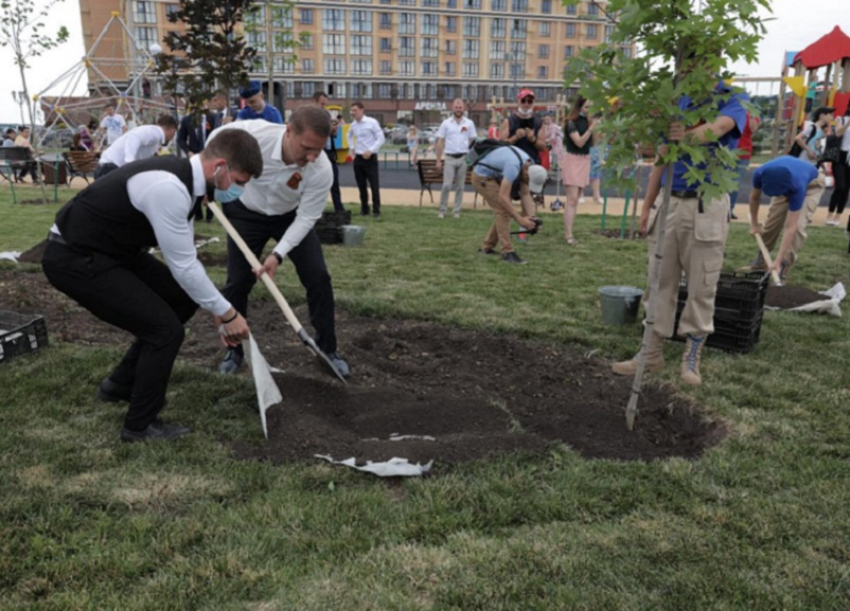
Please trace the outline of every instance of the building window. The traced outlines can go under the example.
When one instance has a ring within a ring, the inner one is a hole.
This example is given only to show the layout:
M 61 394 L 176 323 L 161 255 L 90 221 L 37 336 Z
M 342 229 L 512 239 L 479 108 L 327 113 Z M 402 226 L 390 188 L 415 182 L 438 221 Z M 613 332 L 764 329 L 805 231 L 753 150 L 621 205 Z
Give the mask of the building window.
M 565 30 L 565 38 L 575 38 L 576 34 L 576 24 L 572 23 L 567 23 Z
M 372 97 L 372 87 L 371 83 L 355 83 L 351 85 L 351 97 L 357 99 L 368 99 Z
M 389 84 L 381 83 L 377 85 L 377 99 L 391 99 L 392 95 L 392 86 Z
M 551 30 L 551 26 L 550 22 L 540 22 L 539 27 L 539 33 L 541 37 L 549 37 Z
M 479 65 L 476 61 L 475 63 L 469 62 L 463 62 L 463 76 L 469 78 L 477 78 L 479 74 Z
M 305 25 L 312 25 L 314 22 L 314 13 L 313 9 L 300 9 L 300 22 Z
M 588 40 L 593 40 L 597 39 L 598 33 L 598 26 L 595 24 L 586 24 L 585 29 L 585 35 Z
M 439 40 L 436 38 L 421 38 L 421 50 L 420 57 L 437 57 L 439 48 Z
M 456 74 L 455 70 L 456 70 L 455 66 L 456 66 L 455 62 L 445 62 L 444 67 L 444 74 L 447 76 L 455 76 Z
M 294 25 L 292 13 L 291 9 L 287 7 L 273 7 L 271 10 L 271 23 L 273 27 L 279 28 L 292 29 Z
M 401 5 L 408 5 L 413 6 L 416 4 L 416 0 L 398 0 L 398 4 Z
M 476 86 L 467 85 L 462 88 L 464 93 L 462 97 L 468 100 L 475 99 L 477 90 Z M 477 69 L 476 74 L 477 76 Z
M 301 49 L 306 50 L 312 50 L 314 47 L 314 42 L 313 35 L 305 32 L 301 41 Z
M 512 22 L 511 33 L 511 37 L 517 39 L 522 39 L 526 38 L 527 30 L 528 20 L 524 19 L 513 19 Z
M 481 10 L 481 0 L 463 0 L 463 8 L 467 10 Z
M 506 28 L 507 20 L 504 18 L 493 18 L 491 22 L 491 38 L 506 38 Z
M 316 90 L 315 83 L 311 82 L 304 82 L 301 84 L 302 90 L 301 95 L 302 99 L 307 99 L 311 98 Z
M 490 60 L 505 60 L 505 55 L 506 45 L 505 41 L 491 41 Z
M 385 75 L 392 74 L 392 62 L 388 60 L 381 60 L 380 65 L 380 73 Z
M 525 68 L 522 64 L 510 63 L 510 77 L 515 81 L 519 79 L 523 79 L 525 76 Z
M 463 53 L 462 57 L 465 59 L 479 59 L 479 40 L 463 40 Z
M 572 58 L 574 49 L 572 45 L 568 45 L 564 47 L 564 58 L 567 59 Z
M 380 38 L 380 52 L 392 52 L 391 38 Z
M 255 32 L 247 32 L 246 38 L 248 45 L 257 51 L 266 51 L 266 39 L 265 32 Z
M 569 15 L 577 15 L 577 5 L 573 4 L 566 6 L 566 14 Z
M 549 58 L 550 48 L 548 44 L 540 44 L 538 50 L 538 57 L 542 59 Z
M 165 10 L 166 18 L 180 10 L 180 5 L 175 3 L 169 3 L 165 5 Z M 166 19 L 169 21 L 171 20 Z
M 249 72 L 266 72 L 266 55 L 256 55 L 252 61 Z
M 363 10 L 351 10 L 351 32 L 372 32 L 372 12 Z
M 590 2 L 587 6 L 587 15 L 590 16 L 598 16 L 599 14 L 599 6 L 594 2 Z
M 302 73 L 310 74 L 314 73 L 315 69 L 314 64 L 314 59 L 302 59 Z
M 450 9 L 456 9 L 457 7 L 457 0 L 446 0 L 446 7 Z
M 511 12 L 515 14 L 515 13 L 528 12 L 528 0 L 511 0 Z
M 142 48 L 147 49 L 153 44 L 158 43 L 157 34 L 157 29 L 150 27 L 135 27 L 135 37 L 137 41 Z
M 406 36 L 408 37 L 399 37 L 398 41 L 399 43 L 399 56 L 406 57 L 415 57 L 415 37 Z
M 552 4 L 551 0 L 542 0 L 541 5 L 541 13 L 544 14 L 551 14 L 552 12 Z
M 492 11 L 497 12 L 503 12 L 507 10 L 507 0 L 492 0 L 491 7 L 492 7 Z
M 422 6 L 425 7 L 439 7 L 439 0 L 422 0 Z
M 351 63 L 352 67 L 351 73 L 354 75 L 372 75 L 372 59 L 353 59 Z
M 345 58 L 325 58 L 324 61 L 324 74 L 345 74 L 346 71 L 345 66 Z
M 452 100 L 457 97 L 457 86 L 450 84 L 445 84 L 443 91 L 443 98 Z
M 422 19 L 421 30 L 421 35 L 431 35 L 435 36 L 438 34 L 439 24 L 439 16 L 434 14 L 424 14 Z
M 450 33 L 455 33 L 457 30 L 457 17 L 451 16 L 446 16 L 446 31 Z
M 272 40 L 272 46 L 273 52 L 287 52 L 294 47 L 294 37 L 291 30 L 279 31 L 274 32 Z
M 505 75 L 505 68 L 504 64 L 498 63 L 491 63 L 490 70 L 490 79 L 504 79 Z
M 412 61 L 402 61 L 399 65 L 399 75 L 404 76 L 415 76 L 415 63 Z
M 401 13 L 399 17 L 398 34 L 416 34 L 416 14 L 412 13 Z
M 133 4 L 133 19 L 136 24 L 153 24 L 157 23 L 155 3 L 151 1 L 135 1 Z
M 323 29 L 327 31 L 344 31 L 345 29 L 344 10 L 338 9 L 324 9 L 323 14 Z
M 610 42 L 614 33 L 614 26 L 605 26 L 605 42 Z
M 548 79 L 548 67 L 544 66 L 538 66 L 537 71 L 537 78 L 540 79 Z
M 457 42 L 454 40 L 445 40 L 445 55 L 456 55 L 457 47 Z
M 512 41 L 510 44 L 510 52 L 512 56 L 515 60 L 519 60 L 524 61 L 526 54 L 526 43 L 519 41 Z
M 629 58 L 632 56 L 632 51 L 631 47 L 627 46 L 623 46 L 625 47 L 621 47 L 621 50 L 624 58 Z
M 345 48 L 345 34 L 323 34 L 323 53 L 329 55 L 344 55 L 346 51 Z
M 421 76 L 437 76 L 437 62 L 431 61 L 422 61 L 421 64 Z
M 371 4 L 372 2 L 372 0 L 351 0 L 352 2 L 357 3 L 366 3 Z
M 392 21 L 390 13 L 379 13 L 379 25 L 380 29 L 392 29 Z
M 370 56 L 373 54 L 372 37 L 365 35 L 352 35 L 351 38 L 352 41 L 351 46 L 351 55 L 362 56 Z
M 464 17 L 463 35 L 467 37 L 478 37 L 480 34 L 480 17 Z
M 274 58 L 273 64 L 275 71 L 284 74 L 295 74 L 295 65 L 296 61 L 292 56 L 284 57 L 278 56 Z

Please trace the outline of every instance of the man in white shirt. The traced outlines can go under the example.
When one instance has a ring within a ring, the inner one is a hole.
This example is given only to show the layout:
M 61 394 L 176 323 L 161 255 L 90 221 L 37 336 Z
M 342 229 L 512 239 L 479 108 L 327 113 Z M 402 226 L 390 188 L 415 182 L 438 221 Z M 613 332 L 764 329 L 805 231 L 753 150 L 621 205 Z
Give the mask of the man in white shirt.
M 379 219 L 381 206 L 377 154 L 385 140 L 384 132 L 377 121 L 365 115 L 365 108 L 362 102 L 358 101 L 351 104 L 351 112 L 354 119 L 349 128 L 349 139 L 354 141 L 354 156 L 353 167 L 355 179 L 359 190 L 361 209 L 361 215 L 369 215 L 369 194 L 367 190 L 367 181 L 372 192 L 373 212 L 374 218 Z
M 106 132 L 106 146 L 110 146 L 124 134 L 127 130 L 126 122 L 122 116 L 116 113 L 114 106 L 110 104 L 105 107 L 105 114 L 99 125 L 100 129 Z
M 466 157 L 477 136 L 476 129 L 474 122 L 464 116 L 466 108 L 463 100 L 459 98 L 454 100 L 452 107 L 453 116 L 443 121 L 437 133 L 436 152 L 436 167 L 438 171 L 443 171 L 443 180 L 438 218 L 444 218 L 447 210 L 449 192 L 453 190 L 455 194 L 454 209 L 454 218 L 459 218 L 462 205 L 464 184 L 467 171 Z M 444 163 L 442 158 L 444 153 L 446 158 Z
M 233 345 L 248 337 L 248 324 L 228 300 L 220 294 L 197 258 L 192 221 L 193 210 L 211 187 L 222 202 L 239 195 L 243 184 L 262 174 L 262 157 L 256 140 L 242 131 L 225 135 L 190 160 L 171 155 L 146 159 L 124 166 L 82 190 L 57 213 L 42 260 L 43 270 L 50 283 L 103 321 L 129 332 L 136 338 L 117 367 L 100 384 L 97 397 L 109 402 L 130 401 L 120 438 L 126 442 L 176 438 L 190 432 L 189 428 L 162 422 L 158 416 L 163 407 L 173 365 L 185 335 L 184 325 L 200 306 L 211 313 L 226 343 Z M 159 246 L 165 263 L 148 253 L 151 246 Z
M 264 167 L 262 176 L 250 183 L 240 198 L 224 206 L 224 213 L 263 265 L 261 271 L 255 272 L 232 240 L 228 238 L 227 279 L 223 293 L 243 316 L 247 316 L 249 294 L 261 273 L 267 273 L 272 279 L 285 256 L 292 261 L 300 281 L 306 290 L 311 323 L 316 332 L 315 343 L 329 358 L 339 372 L 346 378 L 350 375 L 349 366 L 337 353 L 333 288 L 314 225 L 322 215 L 333 180 L 332 168 L 323 150 L 331 130 L 330 117 L 324 109 L 315 105 L 298 107 L 292 114 L 287 125 L 271 123 L 261 119 L 234 122 L 217 129 L 210 135 L 209 142 L 233 130 L 246 131 L 256 138 L 262 151 Z M 241 345 L 228 349 L 219 369 L 223 373 L 235 373 L 244 357 Z M 270 239 L 278 243 L 264 259 L 260 255 Z
M 157 153 L 161 147 L 165 146 L 173 139 L 178 128 L 177 121 L 171 115 L 163 114 L 158 119 L 156 125 L 145 125 L 134 128 L 116 140 L 108 150 L 103 153 L 95 172 L 95 180 L 122 166 L 134 161 L 151 157 Z

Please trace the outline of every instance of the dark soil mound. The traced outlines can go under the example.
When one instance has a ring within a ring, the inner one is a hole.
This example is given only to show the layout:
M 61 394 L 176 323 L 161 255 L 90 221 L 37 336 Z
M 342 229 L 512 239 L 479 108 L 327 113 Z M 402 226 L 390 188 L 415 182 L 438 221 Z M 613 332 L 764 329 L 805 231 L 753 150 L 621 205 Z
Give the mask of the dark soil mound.
M 340 351 L 351 363 L 353 375 L 348 388 L 329 375 L 295 336 L 274 302 L 255 302 L 248 316 L 253 331 L 269 364 L 286 372 L 274 375 L 285 399 L 268 410 L 269 441 L 255 445 L 238 441 L 234 446 L 237 457 L 282 462 L 312 460 L 313 454 L 329 454 L 337 459 L 385 460 L 397 455 L 419 463 L 434 459 L 437 466 L 517 451 L 541 455 L 555 443 L 565 443 L 587 458 L 650 460 L 674 456 L 694 458 L 723 438 L 725 427 L 665 388 L 646 384 L 634 432 L 626 431 L 624 412 L 632 380 L 612 376 L 606 363 L 585 357 L 580 347 L 548 345 L 426 322 L 359 318 L 337 314 Z M 129 336 L 98 321 L 49 286 L 42 275 L 0 272 L 0 301 L 30 304 L 24 311 L 44 314 L 51 339 L 79 343 L 127 343 Z M 213 369 L 223 354 L 207 314 L 200 314 L 193 318 L 180 356 Z M 434 439 L 389 440 L 395 435 L 429 436 Z M 301 321 L 309 320 L 303 307 L 295 310 Z M 244 365 L 240 375 L 250 375 Z
M 765 300 L 765 306 L 782 309 L 790 309 L 818 301 L 826 300 L 825 296 L 806 288 L 786 285 L 781 287 L 773 286 L 769 286 L 766 293 Z
M 40 264 L 43 255 L 47 245 L 47 241 L 46 239 L 21 254 L 19 258 L 19 262 L 24 263 L 35 263 Z
M 594 230 L 593 233 L 600 236 L 615 239 L 621 239 L 621 233 L 620 229 L 607 229 L 603 230 L 599 229 L 600 230 Z M 630 230 L 626 229 L 624 239 L 645 239 L 645 237 L 636 231 L 632 237 Z

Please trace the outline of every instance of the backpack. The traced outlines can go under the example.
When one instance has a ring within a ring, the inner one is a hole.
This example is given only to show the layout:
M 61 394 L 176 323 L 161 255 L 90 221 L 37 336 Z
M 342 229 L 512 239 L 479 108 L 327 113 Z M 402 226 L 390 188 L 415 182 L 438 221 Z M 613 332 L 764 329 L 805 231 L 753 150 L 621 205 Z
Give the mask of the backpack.
M 475 142 L 467 156 L 467 162 L 470 168 L 480 165 L 499 172 L 499 169 L 482 162 L 485 157 L 494 150 L 507 146 L 511 146 L 508 142 L 492 139 L 483 139 Z M 511 197 L 514 200 L 520 200 L 520 195 L 521 171 L 520 174 L 512 184 Z M 520 162 L 521 166 L 524 162 L 517 152 L 512 147 L 511 150 Z
M 792 146 L 788 153 L 790 156 L 799 158 L 800 155 L 804 150 L 800 144 L 795 141 Z M 813 129 L 811 135 L 806 137 L 806 144 L 808 145 L 817 133 L 817 126 L 813 123 L 808 126 Z M 805 128 L 806 130 L 809 128 Z

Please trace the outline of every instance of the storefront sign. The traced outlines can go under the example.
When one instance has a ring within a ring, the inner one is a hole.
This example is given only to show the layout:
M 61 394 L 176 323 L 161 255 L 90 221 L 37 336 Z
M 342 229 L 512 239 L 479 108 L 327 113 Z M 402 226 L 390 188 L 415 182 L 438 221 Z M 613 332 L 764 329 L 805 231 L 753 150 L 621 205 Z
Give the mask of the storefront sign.
M 445 102 L 417 102 L 414 107 L 416 111 L 422 110 L 429 111 L 433 110 L 440 111 L 445 111 L 447 110 Z

